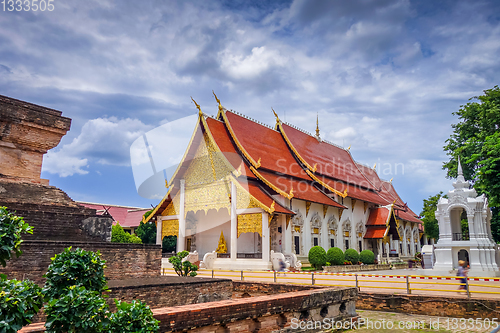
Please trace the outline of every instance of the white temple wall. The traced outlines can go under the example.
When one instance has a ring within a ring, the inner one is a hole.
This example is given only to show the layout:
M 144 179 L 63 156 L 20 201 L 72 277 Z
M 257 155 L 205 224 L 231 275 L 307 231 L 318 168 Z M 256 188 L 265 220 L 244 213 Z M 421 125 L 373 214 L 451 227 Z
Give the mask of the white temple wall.
M 238 239 L 238 246 L 237 244 L 238 249 L 237 253 L 259 253 L 262 251 L 261 246 L 259 246 L 261 239 L 259 234 L 255 232 L 251 233 L 247 232 L 249 233 L 242 233 Z M 228 248 L 228 252 L 230 251 Z
M 231 251 L 229 239 L 231 225 L 229 221 L 221 225 L 217 225 L 212 228 L 196 234 L 196 249 L 199 253 L 199 257 L 202 258 L 206 253 L 214 251 L 217 249 L 218 244 L 221 232 L 222 231 L 226 240 L 226 242 L 228 253 Z
M 222 230 L 225 238 L 228 251 L 230 254 L 230 236 L 231 229 L 230 216 L 227 209 L 224 208 L 217 211 L 214 209 L 209 210 L 207 214 L 203 211 L 197 211 L 196 214 L 189 212 L 186 218 L 186 225 L 189 226 L 189 221 L 192 217 L 194 215 L 196 229 L 196 233 L 193 235 L 197 238 L 193 244 L 202 259 L 206 252 L 211 252 L 217 249 L 221 231 Z M 186 237 L 193 236 L 191 229 L 187 229 Z

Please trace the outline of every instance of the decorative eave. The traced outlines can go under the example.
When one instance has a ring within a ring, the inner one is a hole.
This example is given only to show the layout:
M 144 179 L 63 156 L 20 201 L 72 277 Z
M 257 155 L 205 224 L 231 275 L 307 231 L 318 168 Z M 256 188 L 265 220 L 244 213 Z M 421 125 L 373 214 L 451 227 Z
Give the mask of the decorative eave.
M 347 189 L 345 189 L 343 193 L 331 187 L 322 181 L 309 170 L 305 170 L 308 175 L 315 181 L 322 186 L 327 189 L 331 192 L 336 194 L 344 198 L 348 196 Z
M 251 197 L 252 197 L 259 206 L 265 211 L 270 214 L 273 214 L 275 210 L 275 203 L 274 199 L 272 203 L 269 207 L 264 204 L 256 198 L 246 189 L 232 176 L 229 176 L 229 178 L 236 186 L 236 187 L 245 192 Z
M 219 110 L 218 117 L 222 118 L 231 136 L 231 137 L 238 148 L 245 157 L 251 164 L 256 169 L 260 167 L 261 165 L 261 161 L 260 157 L 257 162 L 251 157 L 237 138 L 233 130 L 229 121 L 226 116 L 225 111 L 226 110 L 220 109 Z
M 284 197 L 290 200 L 293 198 L 293 187 L 291 190 L 288 194 L 280 189 L 270 182 L 264 177 L 252 166 L 250 166 L 251 171 L 255 174 L 256 177 L 262 181 L 268 186 L 276 192 L 283 196 Z
M 143 216 L 143 222 L 146 223 L 150 221 L 156 214 L 162 205 L 168 198 L 173 188 L 174 187 L 170 187 L 167 193 L 161 201 L 153 210 L 148 216 L 145 220 Z M 155 225 L 157 222 L 156 220 Z
M 277 122 L 277 127 L 280 132 L 285 140 L 290 149 L 292 150 L 295 155 L 301 162 L 304 165 L 311 171 L 316 173 L 317 168 L 317 164 L 313 165 L 315 166 L 313 167 L 307 162 L 305 160 L 298 152 L 289 139 L 286 134 L 282 127 L 282 125 L 281 120 L 278 124 Z M 307 169 L 306 172 L 308 171 Z

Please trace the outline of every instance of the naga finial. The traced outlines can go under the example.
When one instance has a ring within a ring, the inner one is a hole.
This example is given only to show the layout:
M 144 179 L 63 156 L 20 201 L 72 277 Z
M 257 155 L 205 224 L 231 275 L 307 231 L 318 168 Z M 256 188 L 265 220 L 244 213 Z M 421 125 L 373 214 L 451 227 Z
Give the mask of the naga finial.
M 320 137 L 319 124 L 319 116 L 317 113 L 317 122 L 316 133 L 316 137 L 318 138 Z
M 272 112 L 273 110 L 274 115 L 276 118 L 276 129 L 277 127 L 281 121 L 280 120 L 278 115 L 272 107 L 271 106 Z
M 191 97 L 192 101 L 194 102 L 196 106 L 199 111 L 200 116 L 202 113 L 200 105 Z
M 376 170 L 377 163 L 375 163 L 372 169 L 375 170 Z
M 215 98 L 218 104 L 219 111 L 222 111 L 223 107 L 221 104 L 220 99 L 219 100 L 215 93 L 216 92 L 212 91 Z

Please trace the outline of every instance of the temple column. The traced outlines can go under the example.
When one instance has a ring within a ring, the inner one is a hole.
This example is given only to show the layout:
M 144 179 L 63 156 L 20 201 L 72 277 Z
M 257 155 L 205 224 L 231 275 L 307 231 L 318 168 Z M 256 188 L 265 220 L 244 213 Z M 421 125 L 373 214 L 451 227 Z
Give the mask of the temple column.
M 185 180 L 181 178 L 180 183 L 180 192 L 179 225 L 179 229 L 177 241 L 177 252 L 180 252 L 185 250 Z
M 262 259 L 265 263 L 270 261 L 270 241 L 269 220 L 269 215 L 265 212 L 263 212 L 262 215 Z
M 237 193 L 235 184 L 231 181 L 231 206 L 230 210 L 231 214 L 231 225 L 230 248 L 230 259 L 234 262 L 237 258 L 237 214 L 236 209 L 237 209 L 236 205 L 237 201 Z
M 156 240 L 156 244 L 158 245 L 162 245 L 162 238 L 161 240 L 162 232 L 162 216 L 158 216 L 157 219 L 156 230 L 157 228 Z
M 289 223 L 287 228 L 286 223 L 287 225 L 286 220 L 287 218 L 285 214 L 284 218 L 284 222 L 283 226 L 285 231 L 284 232 L 284 238 L 285 246 L 283 247 L 284 249 L 284 253 L 294 253 L 292 249 L 292 225 L 291 220 Z
M 280 219 L 281 223 L 280 222 L 281 230 L 281 244 L 280 249 L 281 253 L 286 253 L 287 246 L 286 245 L 288 241 L 287 239 L 286 224 L 286 215 L 282 214 Z
M 416 253 L 415 252 L 415 246 L 414 229 L 410 229 L 410 255 L 414 257 Z

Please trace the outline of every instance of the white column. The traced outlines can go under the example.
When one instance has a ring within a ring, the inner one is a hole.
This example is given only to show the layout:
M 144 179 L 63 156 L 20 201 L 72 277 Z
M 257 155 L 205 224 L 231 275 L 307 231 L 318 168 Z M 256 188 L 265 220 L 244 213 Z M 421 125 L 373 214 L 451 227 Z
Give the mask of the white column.
M 231 182 L 231 225 L 230 248 L 230 259 L 234 262 L 237 258 L 237 215 L 236 211 L 237 207 L 236 208 L 237 198 L 237 193 L 235 183 Z
M 262 214 L 262 258 L 264 262 L 269 262 L 270 260 L 270 241 L 269 222 L 268 215 L 265 211 Z
M 312 213 L 310 209 L 309 212 L 308 216 L 304 218 L 304 224 L 302 228 L 302 239 L 304 247 L 304 255 L 307 256 L 311 247 L 312 247 L 311 240 L 312 232 L 311 227 L 310 220 Z
M 284 253 L 294 253 L 292 247 L 292 239 L 293 235 L 292 234 L 292 224 L 290 220 L 289 224 L 287 229 L 286 224 L 286 216 L 284 216 L 283 227 L 284 232 L 284 236 L 283 238 L 285 243 L 283 249 L 284 249 Z
M 415 236 L 414 229 L 413 227 L 411 230 L 410 228 L 410 250 L 411 250 L 410 252 L 412 256 L 415 256 L 415 239 L 414 234 Z
M 157 219 L 157 227 L 156 244 L 158 245 L 162 245 L 162 241 L 161 237 L 162 233 L 162 216 L 158 216 Z
M 181 178 L 180 183 L 180 192 L 179 225 L 179 230 L 177 240 L 177 252 L 180 252 L 185 250 L 185 180 Z
M 326 251 L 330 248 L 329 239 L 329 233 L 327 221 L 326 217 L 322 219 L 321 234 L 320 233 L 321 240 L 321 244 L 320 244 Z

